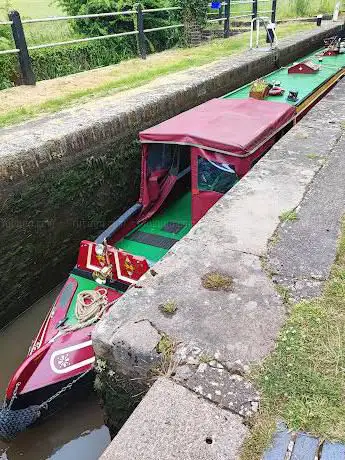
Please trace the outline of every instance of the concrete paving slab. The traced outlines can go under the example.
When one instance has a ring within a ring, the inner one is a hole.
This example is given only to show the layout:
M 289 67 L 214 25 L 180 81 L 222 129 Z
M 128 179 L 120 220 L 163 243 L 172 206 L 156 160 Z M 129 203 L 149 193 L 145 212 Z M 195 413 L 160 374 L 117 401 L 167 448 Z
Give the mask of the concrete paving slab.
M 177 369 L 174 379 L 201 396 L 214 402 L 220 407 L 225 408 L 236 414 L 246 417 L 253 415 L 259 409 L 259 395 L 252 383 L 246 381 L 244 377 L 240 375 L 231 373 L 231 369 L 215 361 L 208 362 L 203 362 L 196 366 L 186 376 L 185 365 Z
M 132 288 L 118 301 L 116 305 L 96 327 L 93 334 L 94 345 L 97 355 L 99 350 L 104 353 L 104 345 L 109 348 L 109 356 L 112 352 L 114 332 L 122 327 L 126 327 L 126 323 L 147 320 L 158 330 L 185 344 L 195 342 L 206 352 L 214 356 L 217 352 L 221 362 L 240 360 L 244 363 L 260 361 L 273 347 L 275 338 L 285 318 L 285 309 L 279 296 L 276 292 L 273 285 L 264 272 L 259 257 L 234 251 L 225 243 L 219 243 L 216 247 L 197 242 L 191 245 L 188 239 L 179 242 L 162 261 L 155 265 L 155 277 L 148 272 L 140 281 L 141 288 Z M 214 271 L 227 274 L 233 278 L 233 287 L 231 291 L 213 291 L 205 289 L 202 285 L 202 277 L 206 274 Z M 177 304 L 177 312 L 169 318 L 159 310 L 159 305 L 166 303 L 169 299 Z M 128 367 L 132 368 L 131 360 L 128 358 Z M 127 348 L 128 343 L 124 340 L 123 347 Z
M 217 407 L 192 393 L 183 387 L 166 379 L 162 378 L 157 381 L 139 405 L 103 455 L 99 460 L 170 460 L 174 459 L 195 460 L 234 460 L 239 458 L 239 452 L 244 438 L 249 431 L 242 423 L 241 418 Z
M 270 248 L 269 255 L 270 266 L 276 274 L 275 279 L 291 288 L 296 298 L 319 295 L 322 285 L 320 281 L 328 279 L 331 266 L 335 257 L 342 216 L 345 211 L 345 193 L 343 172 L 345 168 L 345 158 L 343 153 L 345 148 L 345 138 L 343 136 L 331 153 L 325 165 L 316 176 L 297 211 L 298 220 L 284 223 L 278 231 L 278 242 Z

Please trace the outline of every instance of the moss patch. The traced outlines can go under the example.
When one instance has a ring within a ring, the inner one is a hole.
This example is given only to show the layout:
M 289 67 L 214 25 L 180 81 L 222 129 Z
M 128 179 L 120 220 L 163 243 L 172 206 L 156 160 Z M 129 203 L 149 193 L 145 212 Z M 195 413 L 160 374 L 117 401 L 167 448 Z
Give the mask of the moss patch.
M 233 286 L 233 281 L 232 277 L 226 274 L 215 271 L 203 275 L 202 280 L 202 286 L 206 289 L 214 291 L 228 291 L 232 290 Z

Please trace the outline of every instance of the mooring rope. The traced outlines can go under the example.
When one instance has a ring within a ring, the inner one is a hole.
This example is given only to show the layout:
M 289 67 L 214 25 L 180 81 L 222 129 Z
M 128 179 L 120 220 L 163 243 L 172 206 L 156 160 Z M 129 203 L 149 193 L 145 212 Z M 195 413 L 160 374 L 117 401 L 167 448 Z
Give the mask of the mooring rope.
M 85 322 L 96 316 L 99 317 L 104 311 L 108 304 L 107 295 L 107 289 L 102 288 L 98 290 L 88 290 L 82 291 L 78 294 L 76 304 L 75 315 L 79 322 Z
M 59 328 L 61 333 L 65 333 L 84 328 L 89 326 L 98 321 L 106 310 L 116 302 L 114 301 L 109 303 L 107 299 L 107 291 L 104 287 L 98 290 L 85 290 L 78 293 L 75 310 L 75 315 L 78 321 L 76 324 L 63 326 Z

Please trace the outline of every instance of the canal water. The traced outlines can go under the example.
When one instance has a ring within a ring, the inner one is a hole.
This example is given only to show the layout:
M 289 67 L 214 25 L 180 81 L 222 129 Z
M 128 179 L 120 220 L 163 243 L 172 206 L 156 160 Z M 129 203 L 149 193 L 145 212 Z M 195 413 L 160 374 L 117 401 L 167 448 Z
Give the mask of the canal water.
M 78 459 L 87 460 L 97 460 L 110 442 L 109 432 L 103 421 L 103 416 L 95 395 L 90 395 L 87 401 L 80 401 L 70 406 L 41 425 L 22 433 L 12 442 L 8 444 L 0 442 L 0 460 L 74 460 Z M 0 331 L 0 395 L 3 397 L 7 384 L 13 372 L 23 360 L 34 336 L 37 332 L 51 304 L 56 297 L 61 285 L 37 302 L 21 316 L 6 328 Z

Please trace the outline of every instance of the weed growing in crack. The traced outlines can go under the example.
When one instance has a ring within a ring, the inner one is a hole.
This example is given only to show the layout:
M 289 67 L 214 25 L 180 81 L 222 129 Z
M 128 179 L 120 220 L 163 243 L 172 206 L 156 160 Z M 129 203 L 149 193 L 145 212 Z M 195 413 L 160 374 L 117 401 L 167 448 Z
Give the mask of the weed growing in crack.
M 203 363 L 207 364 L 213 361 L 215 359 L 211 356 L 206 354 L 203 354 L 199 356 L 199 362 L 202 363 Z
M 166 334 L 162 334 L 161 338 L 156 347 L 157 353 L 161 355 L 160 362 L 155 365 L 151 370 L 151 374 L 154 379 L 161 376 L 169 377 L 174 375 L 178 366 L 178 362 L 174 359 L 174 355 L 176 350 L 176 343 L 171 337 Z
M 284 286 L 277 284 L 276 287 L 276 289 L 278 293 L 282 299 L 285 304 L 290 304 L 291 301 L 290 296 L 290 292 L 288 288 Z
M 297 214 L 295 210 L 289 210 L 291 211 L 286 211 L 284 212 L 279 216 L 280 222 L 294 221 L 298 220 L 298 218 Z

